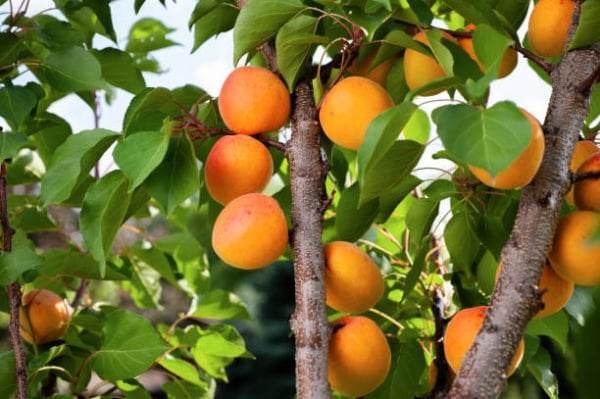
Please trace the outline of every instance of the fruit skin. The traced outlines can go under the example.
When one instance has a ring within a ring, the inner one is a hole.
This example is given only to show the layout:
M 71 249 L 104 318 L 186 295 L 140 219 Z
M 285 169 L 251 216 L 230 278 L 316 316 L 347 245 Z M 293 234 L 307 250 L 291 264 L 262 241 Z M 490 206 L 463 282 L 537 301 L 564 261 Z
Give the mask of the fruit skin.
M 366 253 L 352 243 L 341 241 L 336 241 L 328 244 L 324 247 L 325 261 L 326 259 L 325 277 L 326 303 L 335 310 L 352 313 L 362 313 L 375 305 L 384 293 L 384 281 L 380 271 L 375 263 Z
M 437 61 L 433 58 L 429 56 L 407 47 L 404 57 L 404 67 L 406 83 L 410 90 L 415 90 L 427 84 L 436 79 L 442 78 L 446 76 L 445 72 Z M 413 36 L 413 39 L 430 46 L 424 31 L 421 31 Z M 445 90 L 444 88 L 439 88 L 420 93 L 421 96 L 429 96 L 437 94 Z M 456 42 L 456 40 L 448 34 L 444 32 L 443 37 L 449 40 Z
M 372 80 L 384 87 L 386 87 L 387 77 L 394 63 L 394 58 L 387 59 L 376 66 L 375 68 L 371 69 L 372 64 L 378 50 L 373 50 L 361 60 L 357 59 L 348 67 L 347 71 L 354 76 L 361 76 Z
M 552 249 L 548 255 L 554 269 L 561 277 L 578 285 L 592 286 L 600 284 L 600 242 L 587 242 L 592 236 L 600 224 L 600 214 L 590 211 L 575 211 L 560 219 L 554 236 Z
M 257 193 L 249 193 L 236 198 L 227 204 L 218 216 L 213 227 L 212 238 L 212 246 L 218 256 L 226 263 L 234 267 L 247 270 L 258 269 L 269 265 L 285 252 L 288 244 L 288 230 L 285 215 L 276 200 L 266 195 Z
M 458 373 L 464 356 L 474 341 L 476 336 L 482 325 L 484 319 L 487 306 L 476 306 L 478 307 L 466 308 L 456 313 L 447 325 L 444 337 L 444 352 L 449 365 L 454 373 Z M 510 376 L 518 366 L 523 356 L 524 350 L 524 342 L 522 339 L 514 356 L 507 370 L 507 375 Z
M 289 118 L 291 107 L 290 97 L 287 89 L 283 82 L 272 72 L 262 67 L 250 66 L 243 66 L 235 69 L 226 79 L 222 87 L 218 100 L 218 105 L 221 116 L 226 126 L 232 131 L 239 134 L 252 135 L 279 129 L 285 125 Z
M 556 57 L 562 54 L 566 43 L 568 31 L 575 6 L 575 2 L 568 0 L 540 0 L 534 7 L 529 20 L 528 34 L 529 42 L 533 50 L 538 54 L 544 57 Z
M 570 168 L 571 172 L 576 173 L 583 162 L 593 154 L 600 152 L 600 148 L 591 140 L 579 140 L 576 144 L 570 163 Z M 572 187 L 566 195 L 565 200 L 571 205 L 575 205 L 574 192 L 574 187 Z
M 269 182 L 273 173 L 273 161 L 270 153 L 262 143 L 251 137 L 243 135 L 228 135 L 220 138 L 211 149 L 207 157 L 204 168 L 206 186 L 209 193 L 216 201 L 224 205 L 240 195 L 255 192 L 261 192 Z
M 517 65 L 518 57 L 516 50 L 512 48 L 507 48 L 505 51 L 498 70 L 498 78 L 502 78 L 505 77 L 511 73 Z M 477 64 L 480 70 L 484 73 L 486 73 L 486 69 L 479 60 L 476 54 L 473 43 L 473 39 L 469 38 L 459 38 L 458 40 L 459 44 Z M 465 30 L 469 32 L 475 30 L 475 24 L 470 24 L 465 27 Z
M 19 316 L 20 326 L 20 333 L 24 340 L 32 344 L 42 344 L 54 341 L 61 337 L 67 329 L 71 318 L 71 309 L 67 302 L 61 297 L 53 292 L 45 289 L 37 289 L 29 292 L 23 297 Z
M 357 397 L 364 396 L 376 389 L 385 380 L 391 365 L 391 352 L 385 336 L 376 323 L 370 319 L 362 316 L 346 316 L 333 321 L 333 331 L 329 345 L 328 362 L 328 379 L 332 388 L 346 396 Z
M 319 120 L 324 133 L 336 144 L 347 149 L 358 150 L 364 138 L 367 129 L 372 120 L 378 115 L 394 105 L 393 101 L 384 88 L 372 80 L 356 76 L 352 76 L 342 80 L 333 86 L 323 99 L 319 113 Z
M 578 209 L 600 212 L 600 179 L 586 179 L 574 184 L 574 196 L 575 204 Z M 581 165 L 577 171 L 578 174 L 581 174 L 600 171 L 600 152 L 592 155 Z
M 520 109 L 530 122 L 531 128 L 531 139 L 528 145 L 518 158 L 505 170 L 501 172 L 494 178 L 485 169 L 469 165 L 469 169 L 481 182 L 490 187 L 501 189 L 514 189 L 526 185 L 533 179 L 541 164 L 545 147 L 543 131 L 538 121 L 527 111 Z

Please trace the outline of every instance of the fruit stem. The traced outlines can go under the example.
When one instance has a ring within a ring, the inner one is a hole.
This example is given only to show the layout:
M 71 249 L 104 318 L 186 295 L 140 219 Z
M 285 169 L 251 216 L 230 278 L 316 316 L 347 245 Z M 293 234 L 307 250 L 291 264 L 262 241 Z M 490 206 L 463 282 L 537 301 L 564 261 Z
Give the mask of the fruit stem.
M 387 314 L 379 310 L 374 308 L 370 308 L 369 311 L 385 319 L 395 326 L 401 331 L 404 330 L 405 327 L 396 320 Z

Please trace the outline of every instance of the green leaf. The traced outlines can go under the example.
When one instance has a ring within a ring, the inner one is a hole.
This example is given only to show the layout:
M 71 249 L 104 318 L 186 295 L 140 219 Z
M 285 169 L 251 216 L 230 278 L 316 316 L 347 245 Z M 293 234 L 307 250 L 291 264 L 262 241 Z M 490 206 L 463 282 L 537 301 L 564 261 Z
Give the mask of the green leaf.
M 381 391 L 377 391 L 372 395 L 378 398 L 411 399 L 415 397 L 419 386 L 419 381 L 427 366 L 422 347 L 417 341 L 412 340 L 405 343 L 401 344 L 399 350 L 394 354 L 393 365 L 387 380 L 388 382 Z
M 539 346 L 537 351 L 533 357 L 527 362 L 527 370 L 533 375 L 535 379 L 550 399 L 559 399 L 559 390 L 558 381 L 551 369 L 551 358 L 548 352 L 541 346 Z
M 342 240 L 353 242 L 361 238 L 370 227 L 378 213 L 378 203 L 377 199 L 373 199 L 364 203 L 359 205 L 359 200 L 361 193 L 358 183 L 354 183 L 353 185 L 343 191 L 339 200 L 336 211 L 335 226 L 338 237 Z
M 555 341 L 561 348 L 564 353 L 567 349 L 568 342 L 567 342 L 569 330 L 569 319 L 567 315 L 563 310 L 549 316 L 531 320 L 527 327 L 527 333 L 535 335 L 541 335 L 549 337 Z
M 4 252 L 0 253 L 0 285 L 8 285 L 16 281 L 20 275 L 27 271 L 37 268 L 40 264 L 42 260 L 36 253 L 32 242 L 27 237 L 23 231 L 18 230 L 13 238 L 13 245 L 12 252 Z
M 119 142 L 115 148 L 113 154 L 115 161 L 125 175 L 129 178 L 130 182 L 129 192 L 131 192 L 144 182 L 144 181 L 156 168 L 163 160 L 167 152 L 169 144 L 169 135 L 165 132 L 153 131 L 147 132 L 139 132 L 135 134 L 127 136 L 124 140 Z
M 5 398 L 10 398 L 16 389 L 16 376 L 15 359 L 13 351 L 2 351 L 0 354 L 0 397 Z
M 90 363 L 92 368 L 102 378 L 109 381 L 115 381 L 135 377 L 148 369 L 155 362 L 157 358 L 169 348 L 162 340 L 149 321 L 144 317 L 131 312 L 119 309 L 108 314 L 102 331 L 103 338 L 101 347 L 94 355 Z
M 167 153 L 163 161 L 145 181 L 144 187 L 149 194 L 157 200 L 167 213 L 171 213 L 175 207 L 199 190 L 200 180 L 197 165 L 192 146 L 187 137 L 188 136 L 171 139 Z
M 412 115 L 404 127 L 403 134 L 406 139 L 411 140 L 423 145 L 426 145 L 429 139 L 431 128 L 429 117 L 426 112 L 422 111 L 421 109 L 417 109 Z
M 587 1 L 581 4 L 581 12 L 579 22 L 574 36 L 570 44 L 569 49 L 573 49 L 590 45 L 600 42 L 600 31 L 597 29 L 600 24 L 600 2 L 596 1 Z
M 142 18 L 133 25 L 130 30 L 128 40 L 125 51 L 139 55 L 144 55 L 150 52 L 172 46 L 178 44 L 167 38 L 168 34 L 175 31 L 175 29 L 166 27 L 161 21 L 153 18 Z
M 410 8 L 415 14 L 419 20 L 420 23 L 424 26 L 429 26 L 433 18 L 433 13 L 432 13 L 429 5 L 422 0 L 408 0 L 408 5 L 409 3 Z
M 71 126 L 62 118 L 54 114 L 49 113 L 45 113 L 42 115 L 38 115 L 35 119 L 39 121 L 39 130 L 36 130 L 35 133 L 29 135 L 28 138 L 35 146 L 40 157 L 48 169 L 52 157 L 57 147 L 63 143 L 72 133 Z
M 433 111 L 432 117 L 438 128 L 438 133 L 445 147 L 450 154 L 460 159 L 467 164 L 483 168 L 493 176 L 505 169 L 524 151 L 531 139 L 531 125 L 522 112 L 512 103 L 506 101 L 498 103 L 487 109 L 479 109 L 465 104 L 444 106 Z
M 530 2 L 529 0 L 486 0 L 494 10 L 507 21 L 512 28 L 513 34 L 520 27 L 527 14 Z
M 58 91 L 67 92 L 90 90 L 105 88 L 106 84 L 102 78 L 102 70 L 99 61 L 91 54 L 82 48 L 77 46 L 62 48 L 52 51 L 46 58 L 43 64 L 46 72 L 46 77 L 51 85 Z
M 130 293 L 132 299 L 137 307 L 141 308 L 163 310 L 159 302 L 161 297 L 162 289 L 160 281 L 161 275 L 153 268 L 143 262 L 137 262 L 131 263 L 132 275 L 130 280 L 123 283 L 124 289 Z M 129 259 L 123 259 L 128 263 Z
M 165 384 L 161 387 L 167 395 L 168 399 L 210 399 L 214 397 L 214 392 L 209 392 L 208 388 L 200 387 L 190 382 L 184 381 L 171 380 Z
M 251 319 L 245 305 L 238 296 L 233 293 L 223 290 L 217 289 L 209 292 L 204 296 L 201 299 L 197 307 L 193 312 L 193 316 L 204 319 L 229 320 L 247 320 Z
M 24 87 L 18 86 L 11 86 L 0 89 L 0 116 L 4 118 L 11 128 L 15 131 L 19 131 L 24 121 L 36 105 L 37 99 L 34 93 Z
M 163 120 L 168 116 L 176 113 L 178 109 L 173 102 L 173 95 L 167 88 L 146 88 L 139 93 L 132 99 L 124 117 L 123 126 L 123 133 L 125 136 L 140 131 L 153 131 L 160 130 L 163 126 Z
M 141 72 L 137 67 L 132 57 L 127 53 L 115 48 L 103 48 L 105 49 L 93 51 L 94 56 L 98 59 L 101 65 L 102 75 L 107 82 L 115 86 L 123 89 L 131 93 L 136 94 L 146 87 L 144 78 Z
M 594 294 L 593 303 L 591 312 L 586 315 L 585 323 L 582 328 L 577 330 L 572 340 L 574 343 L 574 355 L 573 363 L 575 367 L 571 375 L 575 377 L 573 382 L 577 389 L 577 394 L 575 397 L 579 399 L 595 399 L 600 391 L 600 380 L 598 377 L 597 361 L 600 355 L 600 346 L 597 345 L 598 339 L 598 331 L 600 331 L 600 292 L 596 287 Z
M 93 129 L 69 136 L 56 150 L 53 156 L 48 169 L 42 180 L 41 195 L 42 204 L 46 206 L 66 200 L 72 195 L 79 183 L 88 178 L 91 169 L 119 135 L 115 132 L 103 129 Z
M 134 379 L 128 379 L 126 380 L 117 381 L 115 385 L 124 395 L 125 398 L 130 399 L 152 399 L 149 392 L 146 389 L 140 382 Z
M 18 151 L 23 147 L 28 144 L 28 140 L 24 135 L 8 132 L 0 132 L 0 160 L 12 158 L 17 155 Z
M 70 249 L 51 249 L 43 254 L 43 261 L 37 268 L 41 275 L 56 276 L 66 275 L 69 276 L 98 280 L 125 280 L 130 278 L 122 272 L 111 265 L 107 265 L 105 276 L 101 276 L 99 271 L 98 264 L 90 254 L 77 251 Z
M 379 200 L 379 211 L 376 220 L 377 223 L 384 223 L 389 218 L 400 203 L 410 192 L 422 182 L 420 179 L 412 175 L 408 175 L 399 183 L 389 190 L 382 194 Z
M 239 11 L 234 2 L 230 1 L 220 2 L 216 0 L 204 0 L 197 3 L 190 19 L 189 26 L 194 28 L 194 43 L 192 48 L 192 52 L 199 48 L 206 40 L 223 32 L 229 31 L 234 25 Z
M 478 254 L 481 248 L 481 243 L 478 237 L 477 221 L 474 214 L 466 210 L 455 213 L 447 224 L 444 231 L 444 241 L 451 258 L 453 264 L 456 270 L 470 270 L 471 266 L 476 260 Z
M 80 46 L 85 42 L 85 38 L 82 32 L 66 21 L 62 21 L 52 16 L 45 14 L 39 14 L 33 18 L 33 26 L 38 34 L 40 40 L 44 42 L 48 48 L 57 48 L 77 45 Z
M 478 26 L 473 33 L 473 44 L 477 57 L 489 73 L 493 73 L 496 77 L 507 47 L 514 43 L 514 41 L 504 35 L 499 33 L 488 25 L 483 24 Z
M 128 181 L 121 171 L 116 170 L 104 176 L 90 187 L 84 198 L 80 216 L 80 223 L 82 236 L 88 250 L 99 264 L 101 277 L 105 275 L 106 265 L 106 258 L 111 249 L 112 243 L 122 223 L 129 204 L 130 198 L 128 191 Z
M 421 245 L 421 241 L 429 232 L 434 220 L 438 213 L 440 199 L 432 198 L 420 198 L 411 206 L 406 216 L 406 225 L 410 232 L 410 238 L 411 248 L 416 248 Z
M 235 23 L 234 30 L 234 64 L 237 64 L 242 56 L 251 51 L 258 46 L 274 37 L 279 29 L 294 16 L 305 8 L 301 0 L 249 0 L 241 10 Z
M 155 270 L 166 280 L 172 285 L 177 287 L 179 284 L 175 276 L 170 263 L 164 252 L 154 247 L 146 249 L 135 247 L 129 249 L 129 257 L 133 265 L 143 265 L 143 267 L 149 266 Z
M 19 55 L 23 48 L 23 41 L 18 38 L 15 34 L 7 32 L 0 32 L 0 66 L 6 66 L 15 62 L 19 59 Z
M 486 23 L 501 32 L 504 30 L 505 26 L 494 11 L 494 10 L 486 1 L 474 1 L 452 0 L 442 0 L 445 3 L 461 15 L 468 21 L 477 25 Z
M 168 371 L 174 375 L 179 377 L 197 386 L 202 387 L 207 387 L 207 383 L 200 379 L 199 372 L 197 368 L 189 362 L 182 359 L 173 358 L 173 357 L 168 356 L 160 359 L 158 363 Z

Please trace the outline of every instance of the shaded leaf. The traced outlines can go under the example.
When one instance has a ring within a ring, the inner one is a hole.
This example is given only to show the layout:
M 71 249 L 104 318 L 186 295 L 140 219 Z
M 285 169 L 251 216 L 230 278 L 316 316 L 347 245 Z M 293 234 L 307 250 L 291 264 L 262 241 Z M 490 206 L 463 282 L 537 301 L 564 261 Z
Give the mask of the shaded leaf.
M 0 160 L 12 158 L 17 155 L 18 151 L 23 147 L 28 144 L 28 140 L 24 135 L 8 132 L 0 132 Z
M 173 102 L 173 95 L 168 89 L 159 87 L 160 88 L 146 88 L 136 95 L 131 101 L 124 116 L 123 125 L 123 133 L 125 136 L 140 131 L 153 131 L 160 130 L 163 125 L 163 120 L 169 115 L 179 111 Z
M 361 193 L 358 183 L 356 183 L 343 191 L 339 200 L 336 211 L 335 226 L 338 237 L 342 240 L 353 242 L 361 238 L 370 227 L 378 213 L 379 206 L 378 201 L 374 199 L 367 201 L 363 204 L 359 204 L 359 200 Z
M 29 240 L 23 231 L 18 230 L 13 238 L 13 247 L 12 252 L 4 252 L 0 253 L 0 285 L 7 285 L 15 282 L 20 275 L 29 270 L 37 268 L 40 264 L 42 259 L 36 254 L 33 243 Z
M 540 346 L 534 356 L 529 359 L 527 363 L 527 369 L 546 393 L 550 399 L 559 399 L 559 390 L 558 381 L 551 369 L 551 358 L 548 352 L 544 348 Z
M 106 85 L 102 78 L 102 70 L 99 61 L 91 54 L 79 46 L 73 46 L 62 48 L 52 51 L 46 58 L 43 64 L 46 72 L 46 77 L 51 85 L 59 91 L 68 92 L 99 89 L 105 87 Z
M 570 44 L 569 49 L 573 49 L 590 45 L 600 42 L 600 31 L 598 27 L 600 24 L 600 2 L 596 1 L 588 1 L 581 4 L 581 13 L 578 25 L 574 36 Z
M 125 280 L 130 277 L 110 264 L 107 267 L 105 275 L 101 277 L 97 262 L 90 254 L 68 249 L 67 250 L 59 249 L 52 249 L 43 254 L 43 258 L 42 262 L 38 267 L 39 273 L 43 275 L 54 276 L 66 275 L 75 277 L 99 280 Z
M 107 82 L 115 86 L 136 94 L 146 87 L 144 78 L 141 72 L 137 67 L 132 57 L 127 53 L 115 48 L 105 48 L 101 50 L 95 50 L 93 53 L 99 61 L 101 65 L 102 75 Z
M 555 341 L 560 346 L 563 351 L 566 351 L 568 342 L 567 342 L 569 330 L 569 319 L 567 315 L 564 311 L 560 311 L 552 315 L 531 320 L 527 327 L 527 333 L 535 335 L 541 335 L 549 337 Z
M 189 22 L 189 26 L 194 28 L 194 43 L 192 48 L 192 52 L 199 48 L 206 40 L 223 32 L 229 31 L 234 26 L 239 10 L 233 1 L 220 2 L 216 0 L 204 0 L 197 3 Z
M 37 102 L 37 99 L 33 92 L 24 87 L 18 86 L 8 86 L 0 89 L 0 116 L 3 117 L 14 131 L 19 131 L 23 123 L 27 117 L 34 108 Z
M 238 296 L 231 292 L 218 289 L 210 291 L 205 295 L 201 299 L 193 313 L 193 316 L 206 319 L 229 320 L 246 320 L 251 319 L 245 305 Z

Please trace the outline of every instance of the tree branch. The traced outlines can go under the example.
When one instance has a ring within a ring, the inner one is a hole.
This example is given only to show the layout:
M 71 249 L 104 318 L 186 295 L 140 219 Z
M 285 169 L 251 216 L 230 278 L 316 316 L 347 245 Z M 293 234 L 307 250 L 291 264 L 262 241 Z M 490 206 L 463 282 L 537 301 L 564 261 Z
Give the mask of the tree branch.
M 540 307 L 540 297 L 537 286 L 546 255 L 551 245 L 563 198 L 569 187 L 569 162 L 588 110 L 591 87 L 600 65 L 600 45 L 567 52 L 561 61 L 553 70 L 551 76 L 553 89 L 544 125 L 546 149 L 541 167 L 533 182 L 523 189 L 517 217 L 510 237 L 502 252 L 503 267 L 491 299 L 490 306 L 481 329 L 469 351 L 465 356 L 462 366 L 449 394 L 448 398 L 497 398 L 507 382 L 505 372 L 523 335 L 527 322 Z M 579 5 L 575 11 L 570 32 L 571 38 L 579 17 Z
M 327 379 L 327 360 L 330 329 L 326 315 L 324 276 L 325 259 L 322 249 L 322 205 L 325 198 L 324 182 L 326 175 L 326 165 L 322 159 L 319 140 L 320 132 L 312 91 L 308 83 L 300 82 L 295 91 L 295 106 L 291 121 L 292 131 L 286 152 L 290 167 L 292 199 L 292 212 L 293 234 L 292 239 L 294 263 L 296 308 L 291 320 L 291 327 L 295 335 L 296 347 L 296 386 L 298 399 L 325 399 L 331 397 Z

